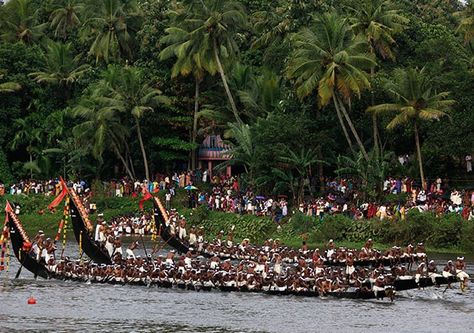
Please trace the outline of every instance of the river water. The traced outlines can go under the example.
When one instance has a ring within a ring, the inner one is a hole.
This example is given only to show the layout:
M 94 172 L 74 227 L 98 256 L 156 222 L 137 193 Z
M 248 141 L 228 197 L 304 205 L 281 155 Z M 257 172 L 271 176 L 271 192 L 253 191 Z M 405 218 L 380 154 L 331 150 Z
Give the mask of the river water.
M 200 292 L 149 287 L 89 284 L 76 282 L 34 279 L 32 274 L 23 269 L 20 279 L 13 280 L 19 266 L 16 258 L 12 257 L 9 274 L 0 274 L 0 332 L 150 332 L 339 332 L 474 332 L 474 290 L 461 293 L 459 289 L 448 290 L 444 293 L 445 288 L 407 291 L 399 293 L 394 302 L 375 300 L 349 300 L 326 298 L 309 298 L 290 296 L 274 296 L 244 293 Z M 70 242 L 65 253 L 77 258 L 77 247 Z M 468 272 L 472 275 L 474 271 L 474 257 L 468 257 Z M 27 299 L 33 295 L 37 300 L 37 305 L 27 305 Z M 441 263 L 445 262 L 446 256 L 432 256 Z

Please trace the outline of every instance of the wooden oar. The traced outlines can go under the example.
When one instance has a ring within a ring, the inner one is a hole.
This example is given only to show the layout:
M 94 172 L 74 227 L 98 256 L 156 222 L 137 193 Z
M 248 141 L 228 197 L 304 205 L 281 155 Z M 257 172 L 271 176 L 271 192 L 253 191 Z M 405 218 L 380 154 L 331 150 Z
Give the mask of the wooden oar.
M 20 267 L 15 276 L 15 279 L 18 279 L 21 273 L 23 266 L 24 261 L 22 262 L 20 262 Z
M 151 258 L 148 257 L 148 255 L 145 244 L 143 238 L 142 234 L 140 234 L 140 239 L 142 243 L 143 248 L 145 253 L 146 259 L 149 263 L 151 259 Z

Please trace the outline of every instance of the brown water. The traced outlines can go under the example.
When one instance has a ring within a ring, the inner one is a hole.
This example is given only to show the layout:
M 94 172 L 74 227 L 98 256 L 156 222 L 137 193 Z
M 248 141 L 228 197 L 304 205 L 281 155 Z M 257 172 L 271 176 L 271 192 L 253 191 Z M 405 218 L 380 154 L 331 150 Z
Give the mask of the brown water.
M 444 291 L 444 287 L 401 292 L 394 302 L 370 300 L 346 300 L 327 298 L 307 298 L 291 296 L 274 296 L 243 293 L 199 292 L 148 287 L 103 285 L 51 280 L 33 279 L 33 275 L 24 270 L 19 280 L 12 280 L 19 266 L 14 257 L 8 276 L 0 275 L 0 332 L 48 331 L 53 332 L 286 332 L 474 332 L 474 294 L 472 290 L 462 293 L 457 289 Z M 77 246 L 71 243 L 66 252 L 73 257 L 77 257 Z M 27 299 L 32 295 L 37 299 L 37 305 L 27 305 Z M 468 271 L 472 275 L 474 271 L 473 261 L 470 257 Z M 445 261 L 445 256 L 433 258 Z M 456 255 L 446 256 L 455 259 Z

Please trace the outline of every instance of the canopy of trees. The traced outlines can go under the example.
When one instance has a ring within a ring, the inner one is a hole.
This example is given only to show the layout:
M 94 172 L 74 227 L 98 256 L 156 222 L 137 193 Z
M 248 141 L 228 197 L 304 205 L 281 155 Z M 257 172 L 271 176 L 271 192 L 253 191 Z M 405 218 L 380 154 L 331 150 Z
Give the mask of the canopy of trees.
M 271 194 L 286 192 L 300 199 L 305 193 L 318 191 L 318 180 L 338 172 L 375 181 L 364 184 L 375 189 L 386 175 L 409 175 L 422 183 L 436 176 L 465 181 L 464 156 L 474 153 L 474 36 L 473 1 L 382 0 L 92 0 L 11 0 L 0 6 L 0 179 L 4 184 L 20 178 L 45 178 L 63 174 L 67 176 L 106 179 L 124 176 L 152 179 L 157 172 L 197 168 L 196 149 L 206 134 L 220 134 L 233 145 L 234 164 L 243 172 L 243 180 L 259 192 Z M 401 166 L 396 157 L 410 155 L 409 163 Z

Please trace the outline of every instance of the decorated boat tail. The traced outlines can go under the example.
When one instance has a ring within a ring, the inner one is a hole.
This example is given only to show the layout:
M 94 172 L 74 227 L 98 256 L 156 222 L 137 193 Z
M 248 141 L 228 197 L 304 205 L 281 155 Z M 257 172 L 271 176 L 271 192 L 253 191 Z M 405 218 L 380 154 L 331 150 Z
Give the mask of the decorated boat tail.
M 21 265 L 23 267 L 35 275 L 47 279 L 51 277 L 51 275 L 44 263 L 37 259 L 37 255 L 33 251 L 31 242 L 20 221 L 14 212 L 8 201 L 7 202 L 5 210 L 6 214 L 6 218 L 5 222 L 9 230 L 10 237 L 13 250 L 14 253 Z
M 167 213 L 162 203 L 158 197 L 153 197 L 154 216 L 154 220 L 157 231 L 164 242 L 181 253 L 187 253 L 189 250 L 189 246 L 188 246 L 176 236 L 171 234 L 167 225 L 167 222 L 169 218 Z
M 72 188 L 68 188 L 68 192 L 70 200 L 69 203 L 69 210 L 73 227 L 75 238 L 79 245 L 81 250 L 91 259 L 98 264 L 105 264 L 110 265 L 112 261 L 106 249 L 93 239 L 93 226 L 79 196 L 77 194 Z

